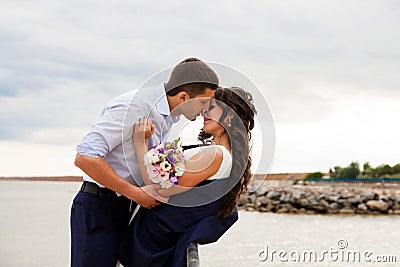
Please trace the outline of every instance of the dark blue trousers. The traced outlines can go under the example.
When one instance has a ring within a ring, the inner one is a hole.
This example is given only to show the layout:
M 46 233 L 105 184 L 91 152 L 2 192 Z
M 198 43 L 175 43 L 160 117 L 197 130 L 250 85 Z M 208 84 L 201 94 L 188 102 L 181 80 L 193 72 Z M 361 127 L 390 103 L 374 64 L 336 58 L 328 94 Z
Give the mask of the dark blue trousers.
M 95 195 L 89 193 L 79 192 L 73 201 L 70 220 L 71 232 L 71 267 L 115 267 L 118 260 L 118 249 L 122 236 L 128 225 L 132 213 L 130 210 L 134 210 L 136 204 L 130 209 L 130 201 L 124 197 L 114 198 L 108 198 Z
M 177 207 L 163 204 L 151 209 L 146 209 L 140 208 L 138 212 L 129 226 L 122 240 L 120 250 L 120 261 L 126 267 L 186 267 L 186 248 L 189 243 L 194 242 L 201 244 L 207 244 L 217 241 L 238 219 L 238 215 L 237 210 L 225 218 L 216 216 L 220 209 L 221 199 L 217 201 L 197 207 Z

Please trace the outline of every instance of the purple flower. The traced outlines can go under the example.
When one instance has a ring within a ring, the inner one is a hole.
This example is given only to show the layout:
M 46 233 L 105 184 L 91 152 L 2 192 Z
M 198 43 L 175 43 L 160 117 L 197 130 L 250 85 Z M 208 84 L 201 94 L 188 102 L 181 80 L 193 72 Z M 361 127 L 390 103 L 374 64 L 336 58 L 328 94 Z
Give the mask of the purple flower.
M 164 153 L 164 149 L 162 148 L 160 148 L 158 149 L 159 153 L 163 154 Z
M 176 164 L 175 163 L 175 160 L 172 154 L 168 154 L 166 158 L 168 162 L 172 165 Z
M 176 185 L 178 185 L 178 181 L 177 177 L 174 176 L 170 178 L 170 182 Z

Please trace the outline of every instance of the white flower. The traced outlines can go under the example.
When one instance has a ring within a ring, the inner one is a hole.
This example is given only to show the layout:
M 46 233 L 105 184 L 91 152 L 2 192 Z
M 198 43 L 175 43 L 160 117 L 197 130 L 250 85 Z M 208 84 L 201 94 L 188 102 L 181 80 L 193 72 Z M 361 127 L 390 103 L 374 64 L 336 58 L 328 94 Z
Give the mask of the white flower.
M 170 163 L 166 161 L 162 161 L 164 162 L 161 162 L 160 166 L 163 171 L 167 171 L 171 170 L 172 167 Z
M 164 142 L 160 144 L 146 153 L 144 157 L 144 162 L 147 168 L 147 171 L 152 182 L 159 184 L 163 188 L 170 188 L 176 181 L 179 177 L 183 175 L 185 168 L 186 161 L 183 152 L 182 146 L 182 142 L 179 138 L 171 142 Z M 173 179 L 174 183 L 170 182 L 170 176 L 173 169 Z M 172 165 L 167 159 L 167 158 L 175 163 Z
M 177 164 L 179 165 L 175 166 L 176 176 L 182 176 L 185 170 L 185 164 Z
M 159 161 L 159 157 L 158 152 L 155 152 L 157 151 L 153 149 L 151 150 L 150 150 L 145 154 L 144 159 L 145 165 L 149 165 L 155 163 Z
M 149 175 L 150 180 L 154 183 L 159 183 L 160 181 L 159 177 L 160 173 L 160 172 L 157 168 L 157 167 L 151 165 L 147 167 L 147 171 Z
M 165 146 L 161 143 L 162 144 L 157 145 L 155 149 L 163 149 L 164 147 Z

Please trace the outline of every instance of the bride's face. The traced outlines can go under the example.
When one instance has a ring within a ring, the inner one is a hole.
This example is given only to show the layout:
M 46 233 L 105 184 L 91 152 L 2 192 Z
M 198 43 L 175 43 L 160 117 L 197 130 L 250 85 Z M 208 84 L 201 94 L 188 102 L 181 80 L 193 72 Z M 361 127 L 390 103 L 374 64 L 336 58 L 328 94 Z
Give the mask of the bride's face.
M 202 115 L 204 119 L 204 125 L 202 129 L 205 133 L 211 134 L 215 136 L 221 134 L 225 131 L 224 130 L 223 126 L 219 123 L 219 121 L 223 112 L 223 110 L 221 106 L 216 103 L 219 102 L 214 99 L 210 100 L 209 110 L 204 112 L 203 113 Z

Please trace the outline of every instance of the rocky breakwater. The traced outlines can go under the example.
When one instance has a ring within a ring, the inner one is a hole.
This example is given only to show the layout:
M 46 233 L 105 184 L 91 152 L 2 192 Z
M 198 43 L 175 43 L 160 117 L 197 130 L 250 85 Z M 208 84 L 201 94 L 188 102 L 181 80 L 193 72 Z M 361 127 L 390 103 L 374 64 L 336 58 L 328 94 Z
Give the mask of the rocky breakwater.
M 326 214 L 371 214 L 375 215 L 386 214 L 400 215 L 400 195 L 398 191 L 394 191 L 388 192 L 384 190 L 370 189 L 335 188 L 329 187 L 294 186 L 290 188 L 260 188 L 254 192 L 241 195 L 238 205 L 240 210 L 267 212 L 283 213 Z

